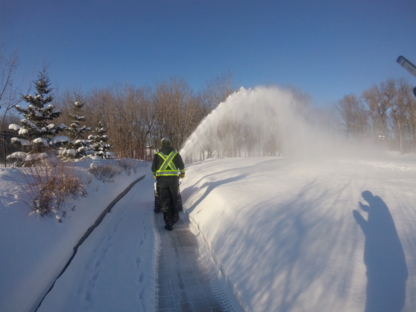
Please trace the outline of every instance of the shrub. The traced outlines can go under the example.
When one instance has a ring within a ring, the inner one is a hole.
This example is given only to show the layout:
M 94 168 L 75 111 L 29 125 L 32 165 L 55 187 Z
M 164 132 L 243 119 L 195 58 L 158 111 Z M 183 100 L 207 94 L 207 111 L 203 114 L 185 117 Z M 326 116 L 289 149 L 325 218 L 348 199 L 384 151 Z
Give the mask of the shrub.
M 75 170 L 72 166 L 61 163 L 55 166 L 39 165 L 26 168 L 22 171 L 26 182 L 24 191 L 28 196 L 31 202 L 26 202 L 32 210 L 42 216 L 44 216 L 52 212 L 56 212 L 60 210 L 66 199 L 70 196 L 75 199 L 81 196 L 85 196 L 87 193 L 81 178 L 77 176 Z
M 130 175 L 132 170 L 135 174 L 137 171 L 137 169 L 139 165 L 138 161 L 131 159 L 121 159 L 116 161 L 116 164 L 124 170 L 127 174 L 128 175 Z
M 137 169 L 141 163 L 136 160 L 132 159 L 121 159 L 119 160 L 104 160 L 104 162 L 98 165 L 96 163 L 92 163 L 88 171 L 97 179 L 103 182 L 113 182 L 113 179 L 115 176 L 125 172 L 130 175 L 132 171 L 137 174 Z
M 91 165 L 88 171 L 90 173 L 97 179 L 103 182 L 112 182 L 114 177 L 122 172 L 122 168 L 111 164 L 105 164 L 99 165 L 91 164 Z

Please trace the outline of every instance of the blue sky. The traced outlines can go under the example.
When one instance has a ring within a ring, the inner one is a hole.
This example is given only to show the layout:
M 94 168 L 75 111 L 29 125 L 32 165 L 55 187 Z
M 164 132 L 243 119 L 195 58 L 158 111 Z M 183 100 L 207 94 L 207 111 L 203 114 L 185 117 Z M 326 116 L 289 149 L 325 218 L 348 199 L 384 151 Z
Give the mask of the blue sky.
M 153 85 L 162 79 L 176 77 L 185 79 L 195 91 L 201 90 L 209 79 L 229 71 L 233 74 L 236 86 L 250 87 L 273 84 L 297 86 L 311 95 L 315 104 L 324 106 L 334 103 L 348 93 L 359 94 L 373 84 L 392 78 L 406 78 L 411 85 L 416 85 L 416 79 L 397 64 L 396 59 L 401 54 L 416 64 L 416 0 L 311 0 L 303 1 L 291 0 L 257 1 L 235 0 L 146 0 L 1 0 L 0 5 L 0 39 L 9 51 L 18 50 L 20 59 L 18 76 L 26 88 L 41 69 L 45 59 L 49 64 L 48 72 L 54 88 L 61 90 L 78 87 L 85 91 L 125 82 L 138 86 Z

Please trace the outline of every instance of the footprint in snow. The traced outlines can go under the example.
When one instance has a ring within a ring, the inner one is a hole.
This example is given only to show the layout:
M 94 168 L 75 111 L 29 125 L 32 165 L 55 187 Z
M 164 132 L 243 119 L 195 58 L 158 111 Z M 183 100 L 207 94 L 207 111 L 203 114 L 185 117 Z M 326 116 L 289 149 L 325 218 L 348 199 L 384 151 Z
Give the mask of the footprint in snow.
M 144 276 L 143 272 L 142 272 L 139 277 L 139 282 L 142 283 L 144 279 L 145 276 Z

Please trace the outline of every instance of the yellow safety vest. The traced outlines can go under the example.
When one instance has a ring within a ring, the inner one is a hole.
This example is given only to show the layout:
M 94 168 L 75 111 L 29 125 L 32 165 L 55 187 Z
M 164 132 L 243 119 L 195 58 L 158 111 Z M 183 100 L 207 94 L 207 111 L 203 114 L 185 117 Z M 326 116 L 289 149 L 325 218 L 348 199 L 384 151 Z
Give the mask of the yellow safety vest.
M 174 163 L 173 164 L 173 159 L 178 153 L 174 151 L 172 151 L 169 155 L 165 155 L 162 153 L 155 153 L 160 156 L 164 161 L 160 168 L 156 171 L 155 176 L 177 176 L 178 174 L 178 170 Z

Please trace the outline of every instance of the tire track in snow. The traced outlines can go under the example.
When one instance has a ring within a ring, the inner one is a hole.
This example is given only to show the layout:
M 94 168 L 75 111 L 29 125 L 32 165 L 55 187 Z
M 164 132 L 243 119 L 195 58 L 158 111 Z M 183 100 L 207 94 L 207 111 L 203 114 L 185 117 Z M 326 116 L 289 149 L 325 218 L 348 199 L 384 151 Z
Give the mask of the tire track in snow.
M 158 260 L 158 287 L 157 312 L 189 311 L 220 312 L 239 312 L 241 309 L 224 284 L 220 282 L 219 278 L 222 278 L 221 273 L 216 266 L 203 242 L 196 237 L 191 231 L 189 221 L 186 215 L 180 213 L 181 220 L 174 226 L 174 231 L 168 232 L 163 228 L 164 223 L 162 214 L 155 215 L 155 221 L 161 241 L 161 248 Z

